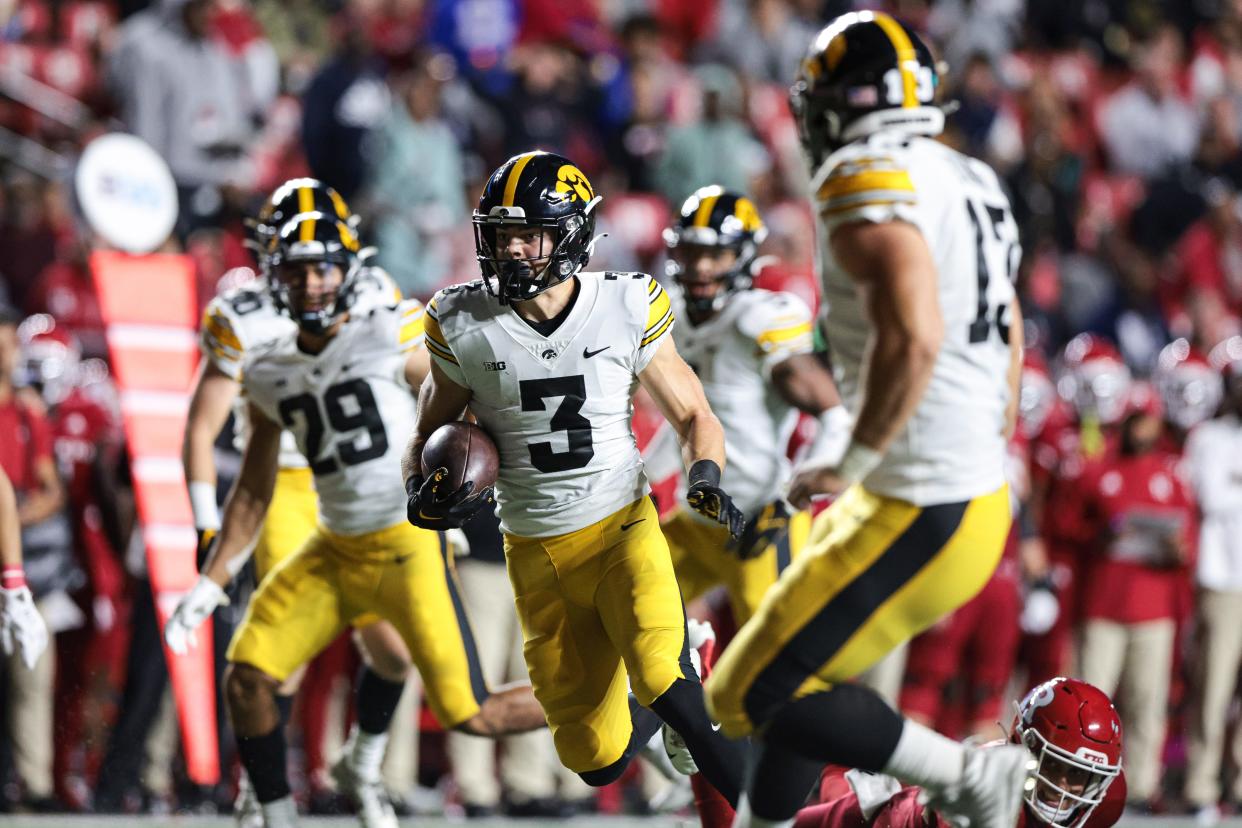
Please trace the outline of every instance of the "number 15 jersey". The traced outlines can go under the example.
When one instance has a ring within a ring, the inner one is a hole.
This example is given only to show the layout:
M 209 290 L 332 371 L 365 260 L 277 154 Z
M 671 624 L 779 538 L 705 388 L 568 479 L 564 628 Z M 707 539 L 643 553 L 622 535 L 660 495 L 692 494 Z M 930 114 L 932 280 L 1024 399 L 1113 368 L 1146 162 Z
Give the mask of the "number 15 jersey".
M 631 425 L 633 392 L 640 374 L 674 324 L 668 293 L 645 273 L 578 273 L 579 293 L 569 314 L 549 337 L 539 334 L 508 305 L 499 304 L 478 281 L 441 290 L 426 309 L 426 344 L 430 354 L 449 379 L 473 392 L 469 408 L 498 445 L 500 460 L 496 494 L 502 531 L 522 537 L 544 537 L 574 531 L 603 519 L 650 492 Z
M 1006 443 L 1002 430 L 1009 389 L 1007 380 L 1009 307 L 1015 294 L 1011 281 L 1020 257 L 1016 225 L 995 173 L 987 165 L 928 138 L 881 133 L 839 149 L 829 157 L 812 181 L 820 227 L 820 261 L 825 313 L 823 322 L 839 387 L 848 409 L 857 417 L 864 381 L 861 369 L 872 328 L 853 280 L 833 258 L 829 235 L 843 223 L 905 221 L 917 228 L 925 239 L 937 269 L 939 305 L 945 332 L 930 382 L 911 417 L 878 466 L 863 482 L 868 490 L 922 506 L 967 500 L 998 489 L 1004 482 Z

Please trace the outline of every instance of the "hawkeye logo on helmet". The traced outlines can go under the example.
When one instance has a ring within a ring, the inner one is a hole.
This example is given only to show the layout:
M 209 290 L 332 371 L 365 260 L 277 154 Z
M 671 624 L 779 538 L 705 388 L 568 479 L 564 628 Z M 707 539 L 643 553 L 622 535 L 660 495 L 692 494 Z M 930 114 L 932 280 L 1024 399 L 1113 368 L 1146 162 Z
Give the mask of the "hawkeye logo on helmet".
M 565 164 L 560 167 L 557 172 L 557 183 L 555 187 L 555 192 L 567 194 L 570 200 L 580 200 L 584 202 L 590 202 L 594 195 L 592 188 L 587 178 L 575 165 Z

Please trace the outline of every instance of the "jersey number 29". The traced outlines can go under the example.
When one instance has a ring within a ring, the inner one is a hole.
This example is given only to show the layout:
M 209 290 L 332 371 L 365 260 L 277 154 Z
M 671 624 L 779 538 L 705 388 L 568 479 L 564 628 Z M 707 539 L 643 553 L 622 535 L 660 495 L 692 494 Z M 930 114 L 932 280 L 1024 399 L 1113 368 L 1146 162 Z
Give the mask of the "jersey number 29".
M 366 429 L 367 439 L 361 446 L 358 438 L 338 441 L 335 446 L 335 455 L 320 456 L 325 432 L 325 422 L 318 400 L 314 395 L 305 392 L 281 401 L 279 409 L 285 427 L 294 428 L 300 416 L 305 421 L 305 448 L 313 474 L 327 474 L 337 471 L 340 465 L 351 466 L 386 455 L 389 446 L 386 430 L 373 393 L 369 385 L 362 379 L 354 378 L 329 387 L 323 394 L 323 410 L 327 416 L 327 422 L 336 433 L 343 435 L 359 429 Z

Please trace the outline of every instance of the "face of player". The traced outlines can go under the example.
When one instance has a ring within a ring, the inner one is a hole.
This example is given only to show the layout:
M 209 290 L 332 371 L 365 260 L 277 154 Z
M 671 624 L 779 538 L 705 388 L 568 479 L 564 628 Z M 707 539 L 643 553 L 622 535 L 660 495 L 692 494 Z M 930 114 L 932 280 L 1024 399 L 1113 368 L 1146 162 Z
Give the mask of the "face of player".
M 1145 413 L 1140 413 L 1131 417 L 1125 421 L 1125 428 L 1123 434 L 1123 448 L 1130 454 L 1142 454 L 1148 452 L 1155 446 L 1161 435 L 1163 423 L 1160 417 Z
M 547 265 L 556 243 L 555 232 L 545 228 L 520 226 L 502 227 L 497 228 L 496 235 L 497 257 L 503 260 L 528 262 L 534 275 L 538 275 Z
M 737 263 L 737 253 L 732 248 L 682 243 L 673 250 L 673 255 L 681 268 L 678 281 L 689 298 L 706 302 L 713 300 L 725 287 L 725 277 L 733 270 Z
M 1041 801 L 1054 805 L 1060 801 L 1062 791 L 1081 797 L 1086 791 L 1091 779 L 1091 773 L 1087 769 L 1072 766 L 1052 756 L 1046 756 L 1040 772 L 1052 785 L 1040 784 L 1035 791 Z M 1054 790 L 1054 785 L 1061 790 Z
M 313 312 L 329 308 L 335 301 L 340 288 L 344 280 L 344 273 L 338 264 L 325 261 L 302 261 L 283 264 L 277 269 L 277 278 L 287 288 L 290 300 L 296 312 Z

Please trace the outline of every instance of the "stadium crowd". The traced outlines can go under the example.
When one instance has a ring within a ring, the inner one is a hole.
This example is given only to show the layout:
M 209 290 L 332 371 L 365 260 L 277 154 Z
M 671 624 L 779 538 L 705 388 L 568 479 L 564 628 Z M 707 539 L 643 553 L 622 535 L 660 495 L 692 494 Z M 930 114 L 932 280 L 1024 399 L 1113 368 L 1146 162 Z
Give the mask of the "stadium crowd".
M 0 459 L 19 495 L 27 578 L 56 644 L 29 670 L 14 655 L 3 667 L 0 808 L 116 812 L 226 807 L 232 789 L 198 790 L 177 773 L 177 737 L 140 532 L 136 530 L 122 428 L 87 257 L 99 242 L 76 214 L 69 172 L 89 139 L 118 128 L 144 138 L 169 163 L 181 202 L 176 231 L 164 247 L 193 257 L 200 308 L 253 267 L 244 220 L 282 180 L 308 174 L 334 187 L 362 217 L 361 234 L 406 295 L 426 299 L 441 286 L 478 277 L 469 215 L 488 172 L 508 156 L 536 146 L 573 157 L 603 196 L 597 268 L 664 273 L 664 229 L 693 190 L 714 183 L 749 194 L 769 229 L 756 281 L 817 301 L 814 227 L 786 88 L 821 21 L 855 7 L 882 7 L 926 33 L 948 66 L 940 100 L 953 103 L 944 140 L 994 166 L 1008 186 L 1022 238 L 1016 280 L 1027 323 L 1021 428 L 1014 439 L 1010 479 L 1020 516 L 1005 563 L 982 594 L 867 677 L 907 714 L 954 736 L 996 736 L 1025 687 L 1059 674 L 1080 676 L 1116 698 L 1127 729 L 1126 770 L 1133 809 L 1197 813 L 1205 822 L 1242 805 L 1242 729 L 1228 747 L 1242 653 L 1242 2 L 906 0 L 884 4 L 805 0 L 154 0 L 21 0 L 0 33 Z M 444 738 L 407 692 L 384 772 L 388 787 L 404 806 L 534 815 L 645 808 L 679 802 L 652 774 L 596 794 L 558 766 L 546 732 L 511 738 L 502 748 L 458 733 Z M 338 809 L 325 770 L 349 723 L 342 700 L 359 662 L 343 640 L 314 662 L 298 698 L 299 789 L 314 811 Z M 491 681 L 523 677 L 520 645 L 495 528 L 476 526 L 460 571 Z M 217 443 L 221 500 L 239 461 L 227 434 Z M 237 594 L 214 618 L 221 650 L 246 596 Z M 726 604 L 710 597 L 692 610 L 729 629 Z M 635 430 L 649 437 L 654 413 L 639 409 Z

